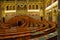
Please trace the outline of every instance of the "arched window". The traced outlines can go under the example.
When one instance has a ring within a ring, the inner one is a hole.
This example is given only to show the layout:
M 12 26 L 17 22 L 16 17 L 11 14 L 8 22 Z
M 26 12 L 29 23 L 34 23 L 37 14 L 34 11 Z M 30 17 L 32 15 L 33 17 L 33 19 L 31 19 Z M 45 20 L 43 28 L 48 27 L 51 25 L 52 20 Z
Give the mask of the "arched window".
M 36 9 L 38 9 L 38 5 L 36 5 Z
M 8 6 L 7 5 L 6 9 L 9 10 Z
M 15 6 L 13 6 L 13 10 L 15 10 Z
M 32 5 L 32 9 L 34 9 L 34 5 Z
M 31 5 L 29 5 L 29 9 L 31 9 Z

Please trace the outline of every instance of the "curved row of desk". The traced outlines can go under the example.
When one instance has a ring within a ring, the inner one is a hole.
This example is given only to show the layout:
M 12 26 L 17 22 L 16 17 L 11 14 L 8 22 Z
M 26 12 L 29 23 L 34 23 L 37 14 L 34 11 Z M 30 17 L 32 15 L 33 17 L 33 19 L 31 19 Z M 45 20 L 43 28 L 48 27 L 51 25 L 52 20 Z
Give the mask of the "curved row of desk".
M 57 27 L 57 23 L 55 22 L 45 20 L 45 19 L 41 21 L 35 20 L 35 19 L 28 16 L 16 16 L 10 19 L 5 23 L 1 23 L 0 26 L 0 38 L 1 40 L 5 39 L 3 40 L 8 39 L 13 38 L 13 39 L 20 40 L 29 40 L 33 38 L 45 37 L 43 38 L 47 39 L 51 38 L 51 37 L 46 37 L 51 34 L 54 35 L 52 37 L 53 37 L 57 35 L 56 29 Z M 11 40 L 12 40 L 12 39 L 11 39 Z

